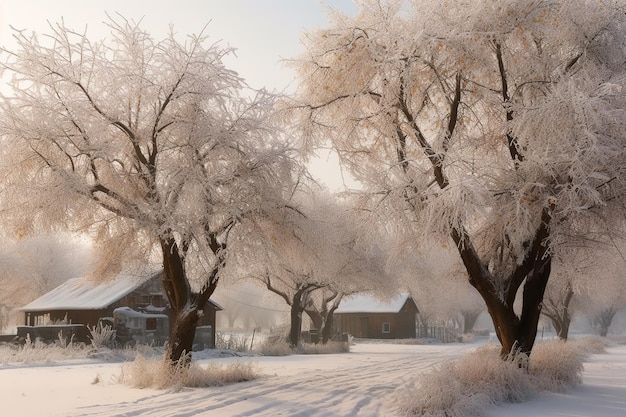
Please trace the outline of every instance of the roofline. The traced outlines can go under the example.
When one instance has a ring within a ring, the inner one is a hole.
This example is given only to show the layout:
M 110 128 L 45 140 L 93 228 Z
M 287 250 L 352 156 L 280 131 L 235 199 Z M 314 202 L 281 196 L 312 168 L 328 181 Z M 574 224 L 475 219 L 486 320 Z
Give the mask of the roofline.
M 381 310 L 341 310 L 341 304 L 334 314 L 397 314 L 401 312 L 401 311 L 410 300 L 419 312 L 419 307 L 418 309 L 415 301 L 409 293 L 401 293 L 397 295 L 399 296 L 405 297 L 403 304 L 397 309 Z
M 49 308 L 42 308 L 28 309 L 22 308 L 18 311 L 29 312 L 37 312 L 60 311 L 76 311 L 80 310 L 85 311 L 92 311 L 105 310 L 108 306 L 102 307 L 87 307 L 81 308 L 71 307 Z
M 333 314 L 396 314 L 400 313 L 401 308 L 398 310 L 386 310 L 372 311 L 364 310 L 344 311 L 337 311 Z
M 91 311 L 104 310 L 110 307 L 110 304 L 105 306 L 95 307 L 83 307 L 79 308 L 75 307 L 62 307 L 50 309 L 51 308 L 40 308 L 30 309 L 20 308 L 19 311 L 27 312 L 58 311 Z M 217 303 L 210 299 L 207 301 L 214 306 L 217 311 L 222 311 L 225 309 Z

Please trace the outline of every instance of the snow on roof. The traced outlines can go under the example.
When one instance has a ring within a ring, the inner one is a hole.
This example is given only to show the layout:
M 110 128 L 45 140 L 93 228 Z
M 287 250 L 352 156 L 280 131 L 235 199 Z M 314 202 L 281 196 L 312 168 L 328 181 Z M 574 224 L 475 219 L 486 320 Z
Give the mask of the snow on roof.
M 335 313 L 398 313 L 404 305 L 410 294 L 402 293 L 388 300 L 380 300 L 369 294 L 356 294 L 345 297 L 341 302 Z
M 219 311 L 223 311 L 224 309 L 221 305 L 213 300 L 214 299 L 209 298 L 208 302 L 212 304 L 218 312 Z
M 95 310 L 104 309 L 136 289 L 155 276 L 154 272 L 143 275 L 122 274 L 110 280 L 98 283 L 92 281 L 85 277 L 71 279 L 25 306 L 20 310 L 33 312 L 37 311 L 58 310 Z
M 129 307 L 119 307 L 112 311 L 116 315 L 120 315 L 128 317 L 141 318 L 167 318 L 169 317 L 165 314 L 146 313 L 134 310 Z

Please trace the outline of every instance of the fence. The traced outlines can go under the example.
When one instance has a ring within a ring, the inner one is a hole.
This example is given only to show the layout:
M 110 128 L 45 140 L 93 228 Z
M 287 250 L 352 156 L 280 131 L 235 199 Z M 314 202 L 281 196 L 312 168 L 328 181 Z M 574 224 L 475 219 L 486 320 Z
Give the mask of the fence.
M 25 341 L 27 335 L 33 343 L 37 338 L 46 343 L 54 342 L 61 338 L 65 338 L 69 342 L 71 341 L 77 343 L 91 343 L 90 333 L 86 326 L 82 325 L 46 325 L 42 326 L 17 326 L 17 337 Z
M 0 344 L 5 343 L 11 343 L 17 340 L 17 335 L 15 334 L 9 334 L 7 335 L 0 335 Z
M 439 342 L 446 343 L 456 342 L 459 341 L 459 336 L 457 332 L 453 328 L 444 326 L 417 326 L 416 331 L 416 337 L 420 339 L 430 338 L 438 340 Z

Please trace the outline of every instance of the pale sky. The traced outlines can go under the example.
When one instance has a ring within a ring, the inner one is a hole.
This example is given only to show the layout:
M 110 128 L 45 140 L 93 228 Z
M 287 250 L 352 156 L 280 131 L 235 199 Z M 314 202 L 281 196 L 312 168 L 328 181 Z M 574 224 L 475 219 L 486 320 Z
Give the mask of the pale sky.
M 101 38 L 108 34 L 102 22 L 107 19 L 106 13 L 113 15 L 117 12 L 126 18 L 137 21 L 142 19 L 142 27 L 158 39 L 163 38 L 170 24 L 174 24 L 175 31 L 182 35 L 198 33 L 208 24 L 205 32 L 211 40 L 220 41 L 237 49 L 237 57 L 229 58 L 225 63 L 232 69 L 238 71 L 251 87 L 283 91 L 293 78 L 293 73 L 280 63 L 281 59 L 294 58 L 303 51 L 300 39 L 304 30 L 324 26 L 327 21 L 326 11 L 328 7 L 334 7 L 349 14 L 355 14 L 358 7 L 350 0 L 120 0 L 0 0 L 0 45 L 11 47 L 11 27 L 38 32 L 49 32 L 48 21 L 55 23 L 63 19 L 70 28 L 81 31 L 87 26 L 88 37 Z

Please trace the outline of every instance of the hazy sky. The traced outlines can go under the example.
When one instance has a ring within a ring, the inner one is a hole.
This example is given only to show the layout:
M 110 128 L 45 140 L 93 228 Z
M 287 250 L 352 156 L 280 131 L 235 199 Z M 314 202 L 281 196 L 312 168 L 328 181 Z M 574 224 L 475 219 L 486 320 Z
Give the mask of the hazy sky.
M 326 10 L 330 5 L 352 15 L 358 10 L 351 0 L 150 0 L 1 0 L 0 4 L 0 44 L 11 47 L 11 27 L 38 32 L 49 32 L 48 21 L 55 23 L 63 19 L 68 27 L 81 31 L 87 26 L 88 37 L 99 38 L 106 36 L 107 32 L 102 22 L 107 19 L 106 13 L 113 15 L 117 12 L 126 18 L 137 21 L 142 19 L 142 27 L 158 39 L 163 38 L 171 23 L 176 31 L 182 35 L 198 33 L 205 27 L 210 40 L 221 41 L 237 49 L 237 57 L 229 58 L 226 62 L 229 67 L 236 70 L 253 87 L 283 90 L 293 78 L 293 73 L 278 62 L 284 58 L 293 58 L 303 50 L 300 41 L 303 30 L 323 26 L 327 23 Z

